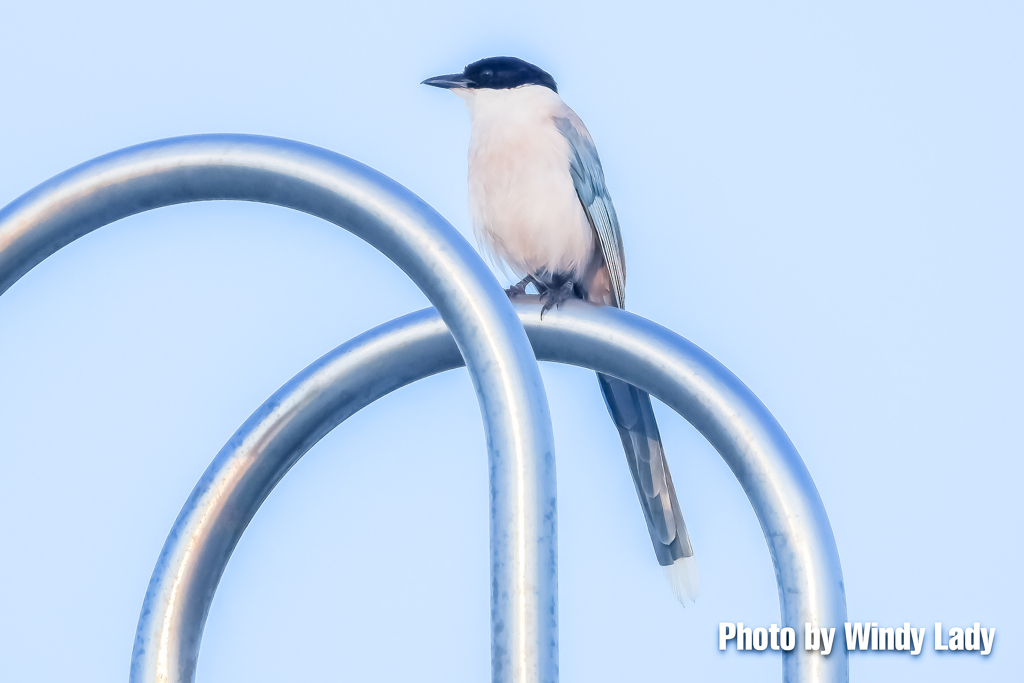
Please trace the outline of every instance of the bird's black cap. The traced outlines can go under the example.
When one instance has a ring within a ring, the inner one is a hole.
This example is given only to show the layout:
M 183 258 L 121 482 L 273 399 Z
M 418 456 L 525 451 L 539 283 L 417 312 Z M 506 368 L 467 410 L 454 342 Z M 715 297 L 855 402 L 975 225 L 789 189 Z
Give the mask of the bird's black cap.
M 516 57 L 489 57 L 468 65 L 461 74 L 450 74 L 427 79 L 421 83 L 448 89 L 509 89 L 527 85 L 539 85 L 548 88 L 557 93 L 557 85 L 551 75 L 538 67 Z

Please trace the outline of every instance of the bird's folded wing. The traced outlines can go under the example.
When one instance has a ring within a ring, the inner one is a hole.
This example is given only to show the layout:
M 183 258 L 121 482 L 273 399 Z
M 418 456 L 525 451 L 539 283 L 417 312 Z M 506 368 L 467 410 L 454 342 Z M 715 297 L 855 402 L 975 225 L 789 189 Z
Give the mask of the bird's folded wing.
M 624 309 L 624 294 L 626 273 L 623 243 L 615 210 L 605 184 L 603 169 L 594 143 L 584 124 L 572 111 L 568 110 L 565 117 L 555 117 L 555 124 L 568 143 L 570 152 L 570 170 L 577 194 L 589 220 L 599 239 L 606 265 L 616 306 Z

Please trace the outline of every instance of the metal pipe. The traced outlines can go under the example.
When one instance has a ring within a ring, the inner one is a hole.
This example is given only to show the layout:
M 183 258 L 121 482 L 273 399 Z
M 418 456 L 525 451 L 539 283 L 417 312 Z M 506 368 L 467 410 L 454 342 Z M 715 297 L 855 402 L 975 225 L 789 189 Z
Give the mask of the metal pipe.
M 784 625 L 802 628 L 804 622 L 839 626 L 846 620 L 845 593 L 837 548 L 822 501 L 796 449 L 768 410 L 730 371 L 692 343 L 647 320 L 618 309 L 571 302 L 540 317 L 540 305 L 529 297 L 517 300 L 516 309 L 539 359 L 578 365 L 618 377 L 659 397 L 704 434 L 736 474 L 760 521 L 774 563 Z M 291 379 L 244 423 L 213 461 L 184 506 L 163 549 L 146 597 L 138 632 L 143 639 L 159 631 L 151 624 L 172 618 L 183 602 L 200 601 L 206 613 L 230 554 L 252 516 L 277 482 L 314 443 L 355 412 L 391 391 L 426 376 L 461 366 L 463 361 L 441 318 L 429 308 L 384 324 L 336 348 Z M 826 657 L 798 650 L 783 654 L 784 681 L 837 683 L 849 680 L 846 649 L 837 647 Z M 198 643 L 203 623 L 193 621 L 179 626 L 192 629 L 187 638 Z M 150 673 L 133 665 L 133 683 L 155 680 Z
M 203 135 L 162 140 L 124 149 L 89 161 L 50 179 L 0 210 L 0 294 L 58 248 L 104 225 L 146 210 L 192 201 L 230 199 L 276 204 L 315 215 L 347 229 L 377 248 L 409 275 L 445 319 L 470 370 L 484 422 L 490 466 L 493 677 L 494 683 L 554 683 L 557 679 L 557 554 L 554 451 L 547 401 L 537 364 L 517 316 L 488 268 L 461 235 L 426 203 L 387 177 L 337 153 L 287 140 L 248 135 Z M 180 582 L 152 584 L 143 611 L 132 660 L 132 681 L 189 682 L 193 678 L 201 631 L 209 606 L 218 573 L 196 593 Z M 170 599 L 176 608 L 155 621 L 146 615 Z M 154 596 L 154 588 L 170 592 Z M 175 561 L 163 555 L 160 563 Z

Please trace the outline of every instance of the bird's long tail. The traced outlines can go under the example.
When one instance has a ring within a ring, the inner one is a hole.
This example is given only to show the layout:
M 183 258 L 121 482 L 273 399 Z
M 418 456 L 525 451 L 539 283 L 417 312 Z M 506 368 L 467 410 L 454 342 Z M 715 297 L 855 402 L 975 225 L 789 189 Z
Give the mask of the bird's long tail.
M 609 412 L 620 434 L 627 461 L 645 517 L 658 562 L 664 567 L 673 592 L 682 604 L 696 599 L 699 593 L 699 577 L 693 552 L 666 460 L 650 397 L 647 393 L 623 381 L 599 373 L 598 378 Z

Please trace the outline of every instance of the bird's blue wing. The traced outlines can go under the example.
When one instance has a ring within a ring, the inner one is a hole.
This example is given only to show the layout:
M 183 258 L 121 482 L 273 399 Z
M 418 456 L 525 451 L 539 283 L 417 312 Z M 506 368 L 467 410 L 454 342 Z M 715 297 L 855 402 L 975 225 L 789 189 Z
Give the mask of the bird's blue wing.
M 606 265 L 616 306 L 624 308 L 625 281 L 626 275 L 624 249 L 616 213 L 606 186 L 603 170 L 594 142 L 582 122 L 575 114 L 570 112 L 568 116 L 555 118 L 556 126 L 568 143 L 570 152 L 570 170 L 577 194 L 589 220 L 599 239 Z
M 694 555 L 665 456 L 650 397 L 647 393 L 616 378 L 598 374 L 603 395 L 619 433 L 659 564 L 665 566 L 673 591 L 681 602 L 695 599 L 700 590 Z M 606 186 L 602 166 L 594 143 L 581 120 L 570 109 L 565 117 L 555 117 L 556 126 L 568 143 L 570 170 L 577 194 L 601 245 L 615 305 L 624 308 L 625 270 L 624 250 L 616 213 Z

